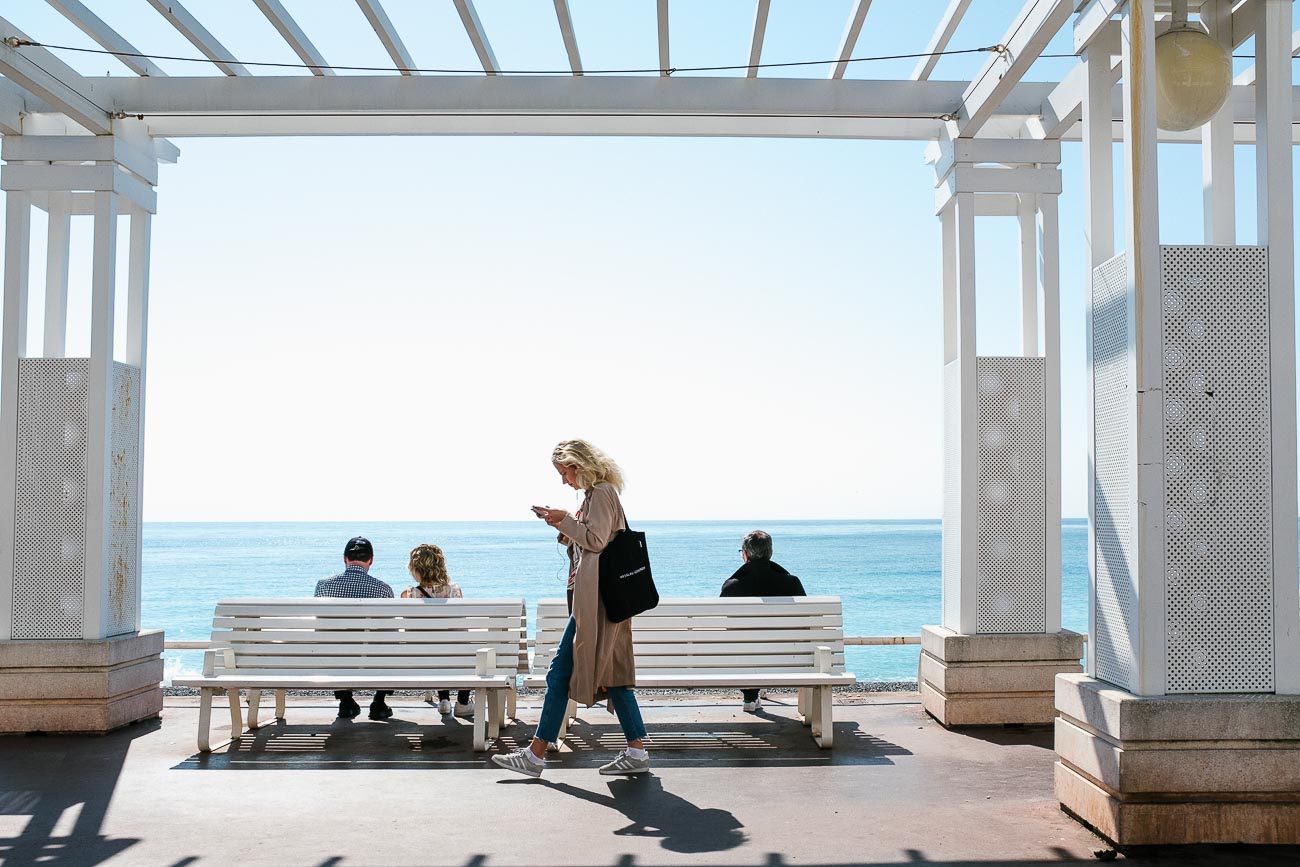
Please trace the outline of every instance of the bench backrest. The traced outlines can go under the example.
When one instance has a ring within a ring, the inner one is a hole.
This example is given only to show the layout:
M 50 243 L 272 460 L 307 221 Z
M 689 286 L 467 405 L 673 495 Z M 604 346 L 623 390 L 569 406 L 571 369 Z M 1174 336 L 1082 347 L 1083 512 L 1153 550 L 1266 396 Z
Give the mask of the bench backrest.
M 416 599 L 246 598 L 223 600 L 216 605 L 211 638 L 214 646 L 232 647 L 235 670 L 242 673 L 285 674 L 295 672 L 325 675 L 364 673 L 380 675 L 421 674 L 474 674 L 478 649 L 491 647 L 496 652 L 495 668 L 486 674 L 515 676 L 524 633 L 525 611 L 523 599 Z M 230 671 L 222 654 L 215 654 L 216 669 L 204 674 L 222 674 Z
M 826 645 L 832 652 L 831 673 L 845 672 L 842 608 L 840 597 L 690 598 L 661 598 L 658 607 L 633 618 L 633 644 L 638 675 L 684 675 L 694 672 L 714 674 L 727 672 L 780 673 L 816 671 L 815 648 Z M 545 673 L 569 619 L 565 600 L 541 600 L 538 604 L 536 643 L 532 673 Z

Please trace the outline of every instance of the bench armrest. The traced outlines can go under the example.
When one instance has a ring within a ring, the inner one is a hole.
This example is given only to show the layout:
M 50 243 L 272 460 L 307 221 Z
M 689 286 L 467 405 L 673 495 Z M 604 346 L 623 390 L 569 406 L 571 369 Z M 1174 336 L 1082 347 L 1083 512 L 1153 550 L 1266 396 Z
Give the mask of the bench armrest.
M 830 674 L 832 670 L 833 658 L 832 649 L 828 646 L 822 645 L 815 648 L 815 665 L 818 673 L 825 674 Z
M 494 648 L 480 648 L 476 651 L 475 668 L 475 673 L 479 676 L 489 676 L 496 670 L 496 652 Z
M 213 647 L 204 651 L 203 674 L 206 677 L 214 676 L 219 653 L 223 666 L 227 669 L 236 668 L 233 647 Z

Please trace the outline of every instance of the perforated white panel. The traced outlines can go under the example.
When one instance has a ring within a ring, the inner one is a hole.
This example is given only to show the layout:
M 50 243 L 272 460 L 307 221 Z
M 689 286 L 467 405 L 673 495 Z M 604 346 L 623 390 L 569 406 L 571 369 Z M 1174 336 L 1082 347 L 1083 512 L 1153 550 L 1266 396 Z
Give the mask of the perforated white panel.
M 1046 627 L 1046 472 L 1045 359 L 1018 357 L 978 357 L 976 364 L 976 387 L 978 403 L 978 477 L 977 538 L 978 574 L 976 591 L 978 632 L 983 633 L 1042 633 Z
M 109 502 L 106 507 L 109 544 L 109 571 L 107 577 L 107 635 L 115 635 L 135 631 L 138 627 L 140 572 L 139 532 L 140 528 L 139 453 L 140 416 L 138 400 L 140 376 L 138 368 L 115 362 L 110 476 L 109 481 Z
M 15 639 L 82 638 L 85 575 L 88 359 L 22 359 L 19 368 L 19 417 L 17 447 L 17 487 L 12 634 Z
M 1091 302 L 1091 373 L 1093 384 L 1095 453 L 1093 519 L 1095 568 L 1091 587 L 1094 627 L 1089 649 L 1097 678 L 1130 689 L 1136 689 L 1136 660 L 1134 656 L 1137 633 L 1136 549 L 1132 531 L 1132 476 L 1136 459 L 1130 443 L 1130 409 L 1136 397 L 1130 375 L 1125 256 L 1121 254 L 1094 269 Z
M 960 544 L 961 540 L 960 475 L 960 361 L 951 361 L 944 367 L 944 503 L 942 527 L 942 562 L 943 626 L 960 633 Z
M 1268 279 L 1267 250 L 1259 247 L 1162 247 L 1166 575 L 1167 693 L 1271 692 L 1274 687 L 1272 518 Z

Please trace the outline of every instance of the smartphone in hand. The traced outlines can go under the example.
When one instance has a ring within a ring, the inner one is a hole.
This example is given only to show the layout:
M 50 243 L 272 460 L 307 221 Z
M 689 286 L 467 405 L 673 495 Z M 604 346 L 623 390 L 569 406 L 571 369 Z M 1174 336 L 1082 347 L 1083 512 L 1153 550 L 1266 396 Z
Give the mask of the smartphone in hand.
M 544 518 L 548 510 L 544 507 L 538 506 L 532 506 L 531 509 L 534 514 L 539 518 Z

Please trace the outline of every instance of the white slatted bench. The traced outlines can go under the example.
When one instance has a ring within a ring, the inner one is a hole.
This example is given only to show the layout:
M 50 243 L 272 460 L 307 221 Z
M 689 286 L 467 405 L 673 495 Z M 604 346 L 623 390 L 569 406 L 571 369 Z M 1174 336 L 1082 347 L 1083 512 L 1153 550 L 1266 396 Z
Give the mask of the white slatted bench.
M 832 687 L 856 683 L 855 675 L 845 671 L 841 598 L 815 597 L 715 598 L 663 598 L 657 608 L 633 618 L 633 638 L 638 688 L 743 688 L 783 687 L 799 689 L 799 710 L 803 724 L 809 726 L 818 745 L 827 749 L 833 745 Z M 545 675 L 568 620 L 565 600 L 541 600 L 538 604 L 536 644 L 532 670 L 524 682 L 531 688 L 545 688 Z
M 213 619 L 212 648 L 205 652 L 203 677 L 176 679 L 174 685 L 199 688 L 201 696 L 198 736 L 199 751 L 211 752 L 210 727 L 213 696 L 224 691 L 229 699 L 232 740 L 244 732 L 238 690 L 248 690 L 248 728 L 257 729 L 261 691 L 276 690 L 276 718 L 285 719 L 285 689 L 478 690 L 473 725 L 474 750 L 485 751 L 488 737 L 496 738 L 504 718 L 508 694 L 515 691 L 520 642 L 524 639 L 525 610 L 523 599 L 421 599 L 247 598 L 218 601 Z

